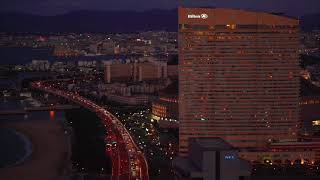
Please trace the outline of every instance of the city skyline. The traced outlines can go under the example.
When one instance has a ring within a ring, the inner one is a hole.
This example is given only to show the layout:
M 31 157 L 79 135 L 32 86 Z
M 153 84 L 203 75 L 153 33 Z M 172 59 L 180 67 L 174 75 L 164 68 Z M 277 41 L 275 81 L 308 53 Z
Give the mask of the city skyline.
M 68 13 L 74 11 L 85 10 L 108 11 L 119 11 L 123 10 L 136 11 L 144 11 L 154 9 L 174 9 L 180 6 L 191 7 L 216 7 L 227 8 L 244 9 L 254 11 L 277 12 L 283 13 L 292 16 L 300 16 L 317 13 L 320 13 L 320 2 L 316 0 L 301 1 L 301 0 L 235 0 L 231 0 L 227 1 L 223 0 L 218 0 L 212 1 L 208 0 L 196 1 L 192 0 L 182 1 L 168 1 L 170 0 L 160 1 L 154 0 L 150 1 L 142 0 L 138 1 L 130 0 L 115 1 L 87 0 L 74 1 L 72 0 L 64 1 L 58 0 L 31 0 L 26 3 L 22 0 L 16 0 L 12 1 L 4 1 L 0 3 L 0 12 L 16 12 L 43 15 L 54 15 Z
M 320 29 L 319 14 L 296 17 L 304 14 L 318 12 L 320 1 L 284 0 L 217 0 L 185 1 L 127 0 L 110 2 L 102 0 L 68 0 L 64 1 L 44 0 L 31 0 L 26 3 L 21 0 L 0 2 L 0 180 L 18 179 L 33 180 L 37 179 L 94 180 L 228 180 L 232 179 L 247 180 L 309 180 L 320 179 Z

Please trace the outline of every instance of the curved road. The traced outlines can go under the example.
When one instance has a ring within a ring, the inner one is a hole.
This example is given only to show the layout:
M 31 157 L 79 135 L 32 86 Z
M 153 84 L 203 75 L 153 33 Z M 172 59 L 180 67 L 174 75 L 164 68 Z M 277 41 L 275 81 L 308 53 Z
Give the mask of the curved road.
M 108 133 L 105 138 L 106 141 L 111 141 L 113 142 L 112 146 L 106 147 L 106 154 L 110 154 L 112 161 L 112 180 L 149 180 L 148 169 L 148 165 L 144 155 L 135 143 L 133 139 L 130 134 L 119 120 L 109 112 L 102 107 L 87 99 L 77 94 L 71 92 L 67 92 L 59 89 L 52 86 L 47 82 L 35 82 L 37 83 L 32 83 L 32 87 L 42 91 L 56 95 L 62 97 L 82 106 L 96 113 L 102 121 L 107 129 Z

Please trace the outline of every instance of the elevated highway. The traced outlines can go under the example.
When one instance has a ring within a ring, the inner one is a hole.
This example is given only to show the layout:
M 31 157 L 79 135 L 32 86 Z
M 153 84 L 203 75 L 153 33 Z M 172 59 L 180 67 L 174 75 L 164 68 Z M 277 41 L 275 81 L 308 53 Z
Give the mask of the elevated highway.
M 148 165 L 144 155 L 138 147 L 133 139 L 130 134 L 119 120 L 113 115 L 102 107 L 91 101 L 77 94 L 70 92 L 62 90 L 56 87 L 52 87 L 48 82 L 35 82 L 37 83 L 32 83 L 32 87 L 39 90 L 59 96 L 90 110 L 96 113 L 103 123 L 107 129 L 108 133 L 105 138 L 107 140 L 112 138 L 115 143 L 112 148 L 106 148 L 106 155 L 109 154 L 112 160 L 112 180 L 149 180 Z

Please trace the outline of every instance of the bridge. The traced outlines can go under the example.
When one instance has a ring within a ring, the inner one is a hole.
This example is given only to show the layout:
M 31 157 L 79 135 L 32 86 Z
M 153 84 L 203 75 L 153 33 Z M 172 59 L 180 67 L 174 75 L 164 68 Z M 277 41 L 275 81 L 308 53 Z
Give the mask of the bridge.
M 32 83 L 32 87 L 41 91 L 59 96 L 90 110 L 91 111 L 97 114 L 101 121 L 104 125 L 108 133 L 105 137 L 105 141 L 112 140 L 116 143 L 111 149 L 107 147 L 105 151 L 106 155 L 110 155 L 112 162 L 112 180 L 149 180 L 148 164 L 144 155 L 136 144 L 131 135 L 120 121 L 119 119 L 99 105 L 92 101 L 72 92 L 67 91 L 63 90 L 59 87 L 55 87 L 51 86 L 48 82 L 40 81 L 41 82 Z
M 70 105 L 49 105 L 51 106 L 47 106 L 31 107 L 27 107 L 22 109 L 18 109 L 10 110 L 11 109 L 5 110 L 0 110 L 0 115 L 13 115 L 22 114 L 26 114 L 33 111 L 59 111 L 64 110 L 75 109 L 80 108 L 80 106 Z

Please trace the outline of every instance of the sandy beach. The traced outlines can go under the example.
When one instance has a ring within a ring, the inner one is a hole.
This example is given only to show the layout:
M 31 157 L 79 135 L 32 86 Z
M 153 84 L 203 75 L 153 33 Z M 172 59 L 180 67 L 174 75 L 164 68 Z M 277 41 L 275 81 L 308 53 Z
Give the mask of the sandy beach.
M 22 133 L 31 141 L 32 145 L 32 154 L 23 162 L 15 166 L 7 168 L 0 169 L 0 180 L 11 180 L 15 179 L 24 180 L 55 180 L 60 176 L 64 174 L 64 169 L 69 163 L 69 144 L 68 136 L 64 134 L 64 130 L 62 128 L 57 122 L 47 121 L 30 121 L 24 122 L 20 121 L 20 122 L 9 123 L 1 124 L 2 127 L 10 128 Z

